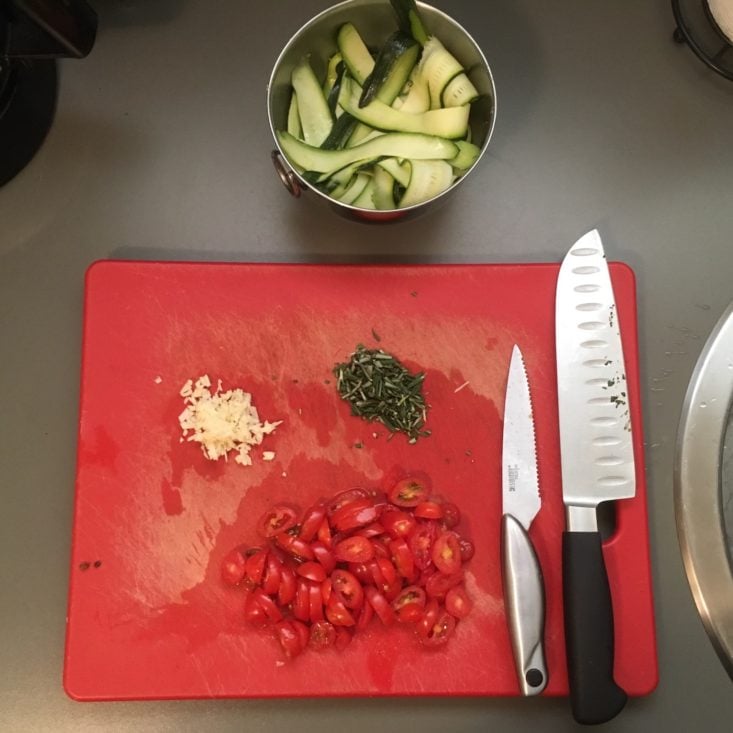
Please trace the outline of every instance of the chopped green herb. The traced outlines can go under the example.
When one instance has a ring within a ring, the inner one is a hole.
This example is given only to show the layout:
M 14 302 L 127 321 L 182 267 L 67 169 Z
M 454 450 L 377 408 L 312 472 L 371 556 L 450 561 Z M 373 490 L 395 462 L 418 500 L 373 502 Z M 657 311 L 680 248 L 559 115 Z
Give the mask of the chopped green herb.
M 415 443 L 419 437 L 427 437 L 431 432 L 423 429 L 427 418 L 427 407 L 422 391 L 425 373 L 413 374 L 393 356 L 380 349 L 368 349 L 359 343 L 348 362 L 336 364 L 332 371 L 336 378 L 339 395 L 350 404 L 351 414 L 372 422 L 381 422 L 391 433 L 390 438 L 397 432 L 406 433 L 409 443 Z

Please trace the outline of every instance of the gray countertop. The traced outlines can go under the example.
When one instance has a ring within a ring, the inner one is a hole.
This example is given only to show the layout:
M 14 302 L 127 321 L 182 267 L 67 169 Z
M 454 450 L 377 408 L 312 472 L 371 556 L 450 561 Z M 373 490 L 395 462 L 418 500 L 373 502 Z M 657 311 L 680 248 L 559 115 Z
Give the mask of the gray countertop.
M 278 51 L 304 21 L 328 5 L 327 0 L 281 0 L 277 3 L 191 0 L 97 0 L 101 32 L 89 59 L 62 63 L 58 113 L 45 145 L 30 166 L 0 191 L 0 368 L 5 389 L 0 420 L 2 480 L 2 553 L 0 728 L 7 731 L 168 730 L 312 731 L 347 725 L 354 731 L 569 730 L 573 728 L 566 700 L 447 699 L 187 702 L 80 704 L 66 698 L 61 683 L 74 479 L 83 275 L 90 262 L 102 258 L 331 262 L 557 262 L 581 233 L 598 226 L 610 257 L 628 262 L 637 272 L 651 537 L 660 667 L 660 686 L 649 698 L 633 700 L 608 731 L 728 731 L 733 717 L 731 684 L 706 637 L 686 583 L 675 531 L 672 479 L 675 434 L 686 384 L 706 337 L 731 298 L 733 211 L 733 85 L 705 69 L 688 49 L 673 45 L 670 3 L 511 0 L 434 2 L 470 29 L 491 63 L 498 88 L 498 121 L 490 151 L 460 193 L 440 209 L 412 222 L 379 228 L 344 221 L 307 200 L 291 200 L 275 176 L 269 157 L 272 142 L 266 120 L 265 85 Z

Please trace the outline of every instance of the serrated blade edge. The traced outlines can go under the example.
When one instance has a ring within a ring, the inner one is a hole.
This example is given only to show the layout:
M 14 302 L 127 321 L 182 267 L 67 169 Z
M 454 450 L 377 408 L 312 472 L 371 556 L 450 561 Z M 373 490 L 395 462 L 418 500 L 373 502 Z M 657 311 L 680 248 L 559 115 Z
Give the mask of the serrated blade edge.
M 516 344 L 513 349 L 508 375 L 504 412 L 502 460 L 502 512 L 513 516 L 528 530 L 541 505 L 538 478 L 534 421 L 529 383 L 522 353 Z

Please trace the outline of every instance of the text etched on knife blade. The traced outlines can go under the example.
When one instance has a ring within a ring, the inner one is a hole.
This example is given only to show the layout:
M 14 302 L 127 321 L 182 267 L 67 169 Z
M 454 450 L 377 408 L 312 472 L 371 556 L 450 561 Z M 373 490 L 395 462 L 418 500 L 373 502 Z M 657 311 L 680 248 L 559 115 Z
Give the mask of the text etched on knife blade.
M 508 480 L 508 492 L 516 492 L 516 484 L 519 477 L 520 470 L 518 465 L 509 465 L 508 468 L 508 472 L 507 476 Z

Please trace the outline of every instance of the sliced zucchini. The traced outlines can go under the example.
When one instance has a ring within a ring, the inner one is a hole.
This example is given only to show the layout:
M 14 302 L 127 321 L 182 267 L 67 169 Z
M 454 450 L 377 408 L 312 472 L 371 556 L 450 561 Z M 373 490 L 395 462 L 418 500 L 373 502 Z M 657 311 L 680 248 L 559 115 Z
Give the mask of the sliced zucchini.
M 353 202 L 353 206 L 361 208 L 374 210 L 376 207 L 374 196 L 375 191 L 374 184 L 374 180 L 372 176 L 369 176 L 369 180 L 362 192 Z
M 339 69 L 338 71 L 339 64 L 344 61 L 340 52 L 335 52 L 329 59 L 327 66 L 327 70 L 323 90 L 324 96 L 328 97 L 339 75 Z
M 428 39 L 428 35 L 417 8 L 415 0 L 390 0 L 397 17 L 400 27 L 403 32 L 411 34 L 420 45 L 424 45 Z
M 361 172 L 356 175 L 344 194 L 340 197 L 340 201 L 346 204 L 353 204 L 356 199 L 359 198 L 365 189 L 371 181 L 371 177 L 369 174 Z
M 460 74 L 447 84 L 441 95 L 443 107 L 461 106 L 472 103 L 479 97 L 479 92 L 464 72 Z
M 400 207 L 406 207 L 418 204 L 431 199 L 449 188 L 453 180 L 453 171 L 450 164 L 442 160 L 412 160 L 412 171 L 410 181 L 400 202 Z
M 472 143 L 464 141 L 455 141 L 460 153 L 455 158 L 449 161 L 454 170 L 460 173 L 464 172 L 470 168 L 476 161 L 480 155 L 480 148 Z
M 314 174 L 316 183 L 321 184 L 330 181 L 336 181 L 337 185 L 351 183 L 356 174 L 368 168 L 377 159 L 373 159 L 359 160 L 341 169 L 334 172 L 330 172 L 319 174 Z
M 297 138 L 302 139 L 302 128 L 300 120 L 298 105 L 297 93 L 293 91 L 288 111 L 287 126 L 287 132 Z
M 358 86 L 345 78 L 342 84 L 344 88 L 340 102 L 345 111 L 356 117 L 359 121 L 379 130 L 418 133 L 451 139 L 457 139 L 465 137 L 468 122 L 469 106 L 430 110 L 421 114 L 412 114 L 390 107 L 376 99 L 364 108 L 359 108 L 359 98 L 360 94 Z M 348 93 L 347 86 L 351 86 L 351 94 Z
M 409 185 L 410 177 L 410 171 L 409 162 L 400 163 L 396 158 L 386 158 L 378 161 L 377 165 L 389 173 L 404 189 Z
M 394 157 L 416 160 L 432 159 L 437 160 L 451 160 L 458 154 L 458 148 L 452 141 L 439 137 L 421 134 L 391 133 L 380 136 L 354 147 L 341 150 L 325 150 L 305 144 L 286 132 L 276 132 L 277 140 L 283 152 L 290 162 L 304 170 L 324 173 L 338 170 L 358 161 L 379 157 Z
M 390 210 L 396 208 L 394 197 L 394 185 L 395 179 L 384 168 L 377 165 L 374 170 L 373 177 L 373 199 L 376 209 L 381 210 Z
M 362 85 L 374 69 L 374 60 L 354 25 L 346 22 L 339 30 L 337 36 L 337 44 L 349 73 Z
M 293 70 L 291 79 L 293 88 L 298 98 L 298 107 L 304 140 L 307 144 L 318 146 L 329 136 L 333 123 L 333 119 L 320 85 L 307 59 L 303 59 Z
M 413 72 L 411 79 L 408 93 L 399 108 L 401 111 L 413 114 L 423 113 L 430 109 L 430 95 L 427 82 L 421 71 L 421 67 L 419 65 Z
M 397 31 L 389 37 L 379 52 L 372 72 L 365 81 L 361 97 L 358 105 L 363 108 L 375 98 L 390 106 L 401 92 L 411 73 L 416 64 L 420 48 L 414 39 L 401 31 Z
M 340 149 L 345 147 L 351 137 L 358 122 L 354 117 L 347 113 L 343 113 L 335 122 L 328 136 L 323 142 L 320 147 L 326 150 Z
M 375 131 L 370 127 L 360 122 L 357 122 L 352 134 L 347 143 L 347 147 L 353 147 L 366 141 Z
M 430 94 L 431 109 L 438 109 L 441 104 L 442 93 L 446 87 L 455 77 L 464 72 L 462 65 L 455 58 L 436 37 L 430 37 L 424 47 L 421 65 L 421 72 L 427 82 Z

